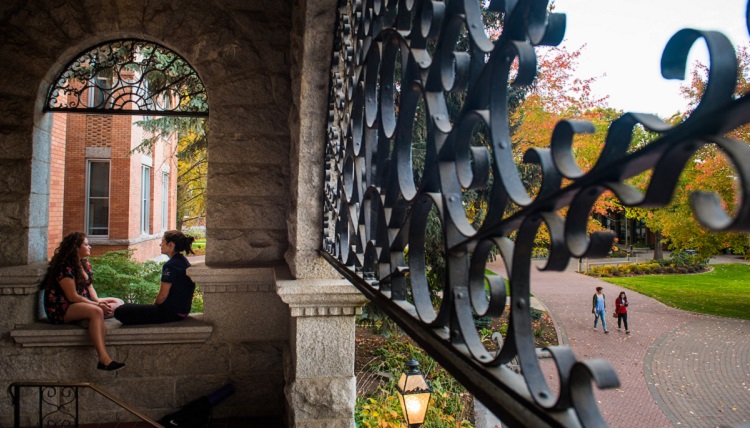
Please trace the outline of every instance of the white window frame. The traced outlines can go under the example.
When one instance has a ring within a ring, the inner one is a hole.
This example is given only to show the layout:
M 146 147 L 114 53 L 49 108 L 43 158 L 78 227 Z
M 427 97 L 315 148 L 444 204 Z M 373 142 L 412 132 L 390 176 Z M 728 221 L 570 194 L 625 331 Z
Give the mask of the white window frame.
M 150 217 L 151 203 L 150 205 L 151 197 L 151 167 L 147 165 L 142 165 L 141 174 L 141 219 L 140 217 L 141 234 L 146 235 L 150 233 Z
M 107 214 L 107 233 L 99 235 L 93 233 L 90 224 L 90 201 L 92 198 L 90 193 L 91 169 L 92 163 L 106 163 L 108 166 L 108 195 L 106 198 L 102 197 L 94 197 L 94 199 L 106 199 L 111 202 L 111 161 L 108 159 L 88 159 L 86 163 L 85 192 L 85 208 L 84 223 L 87 235 L 94 237 L 108 239 L 109 235 L 111 214 L 109 208 Z M 111 203 L 107 206 L 111 208 Z
M 169 174 L 168 172 L 163 172 L 162 175 L 162 231 L 166 231 L 168 227 L 169 217 L 169 189 L 170 185 Z

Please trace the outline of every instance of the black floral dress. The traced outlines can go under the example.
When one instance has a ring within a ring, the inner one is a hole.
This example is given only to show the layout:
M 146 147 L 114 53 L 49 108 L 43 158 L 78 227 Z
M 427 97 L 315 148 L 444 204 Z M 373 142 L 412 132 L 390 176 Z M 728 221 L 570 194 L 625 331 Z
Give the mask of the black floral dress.
M 59 281 L 67 277 L 76 280 L 72 263 L 64 263 L 57 272 L 52 272 L 55 279 L 51 281 L 48 287 L 45 291 L 44 302 L 45 312 L 49 320 L 55 324 L 60 324 L 64 323 L 64 318 L 70 303 L 66 298 L 64 293 L 60 286 Z M 88 280 L 84 282 L 76 282 L 76 289 L 79 295 L 90 300 L 91 298 L 88 288 L 93 283 L 91 266 L 87 259 L 81 261 L 84 270 L 88 276 Z

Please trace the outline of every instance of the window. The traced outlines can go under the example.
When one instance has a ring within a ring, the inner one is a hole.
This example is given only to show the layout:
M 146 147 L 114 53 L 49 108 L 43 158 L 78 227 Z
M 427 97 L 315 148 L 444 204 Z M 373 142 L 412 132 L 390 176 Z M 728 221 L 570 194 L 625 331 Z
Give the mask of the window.
M 169 173 L 163 173 L 162 178 L 162 231 L 166 231 L 168 227 L 169 223 Z
M 111 88 L 111 83 L 106 77 L 96 76 L 90 80 L 91 87 L 88 91 L 88 108 L 111 108 L 111 100 L 108 99 L 105 106 L 105 96 L 108 96 L 108 93 Z
M 148 234 L 150 230 L 150 218 L 151 178 L 151 167 L 144 165 L 142 167 L 142 178 L 141 201 L 141 234 Z
M 87 196 L 86 207 L 85 220 L 87 228 L 87 235 L 94 236 L 108 236 L 109 211 L 110 175 L 110 162 L 103 160 L 92 160 L 87 163 L 86 198 Z

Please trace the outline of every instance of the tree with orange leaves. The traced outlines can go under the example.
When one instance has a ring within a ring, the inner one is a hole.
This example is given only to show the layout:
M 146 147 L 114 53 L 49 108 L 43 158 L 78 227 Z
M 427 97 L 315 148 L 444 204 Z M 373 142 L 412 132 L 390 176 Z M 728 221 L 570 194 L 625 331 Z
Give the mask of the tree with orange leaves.
M 690 203 L 690 194 L 696 190 L 713 192 L 720 196 L 725 210 L 729 213 L 733 212 L 739 197 L 734 169 L 728 160 L 714 144 L 708 144 L 699 150 L 687 164 L 681 176 L 670 205 L 660 210 L 646 209 L 638 209 L 630 210 L 633 217 L 641 218 L 652 231 L 659 232 L 668 240 L 670 249 L 679 250 L 688 248 L 697 250 L 701 255 L 708 257 L 728 249 L 737 254 L 745 254 L 747 250 L 748 238 L 746 234 L 735 232 L 709 233 L 708 229 L 699 224 L 692 214 Z M 688 101 L 688 108 L 683 115 L 673 118 L 677 121 L 686 119 L 696 108 L 705 90 L 709 68 L 704 64 L 698 62 L 693 66 L 686 84 L 681 87 L 681 92 Z M 738 97 L 750 90 L 748 75 L 750 71 L 750 52 L 747 45 L 737 50 L 738 74 L 734 96 Z M 750 135 L 750 125 L 732 131 L 727 137 L 748 142 Z

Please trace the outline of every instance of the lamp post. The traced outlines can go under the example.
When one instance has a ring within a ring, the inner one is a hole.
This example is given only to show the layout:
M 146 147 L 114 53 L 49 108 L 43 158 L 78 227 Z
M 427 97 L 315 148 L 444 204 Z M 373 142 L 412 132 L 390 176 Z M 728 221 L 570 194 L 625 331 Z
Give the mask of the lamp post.
M 426 413 L 428 408 L 432 391 L 418 367 L 418 362 L 413 359 L 407 362 L 408 371 L 402 374 L 397 385 L 398 397 L 408 425 L 411 428 L 417 428 L 424 422 Z

